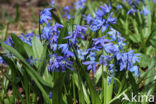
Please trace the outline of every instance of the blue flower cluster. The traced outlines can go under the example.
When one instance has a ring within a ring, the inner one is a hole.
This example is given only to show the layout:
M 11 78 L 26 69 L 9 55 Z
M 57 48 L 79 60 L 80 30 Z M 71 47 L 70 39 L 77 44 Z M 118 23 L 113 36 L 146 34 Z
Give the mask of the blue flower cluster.
M 88 16 L 83 16 L 86 21 L 88 25 L 83 26 L 79 25 L 78 24 L 74 25 L 74 30 L 71 32 L 69 32 L 68 36 L 67 36 L 63 38 L 63 42 L 58 42 L 58 40 L 61 34 L 60 35 L 61 30 L 64 26 L 63 25 L 56 22 L 52 24 L 50 20 L 52 20 L 52 15 L 50 11 L 53 8 L 45 8 L 45 9 L 41 11 L 40 23 L 43 27 L 41 37 L 48 46 L 50 55 L 49 56 L 49 61 L 48 70 L 49 72 L 53 72 L 54 70 L 59 71 L 63 71 L 63 72 L 67 69 L 73 70 L 72 69 L 73 61 L 75 61 L 77 57 L 79 58 L 82 63 L 82 64 L 87 66 L 87 70 L 93 70 L 95 73 L 98 65 L 106 66 L 110 74 L 109 79 L 109 83 L 111 83 L 111 79 L 114 71 L 118 71 L 127 70 L 133 72 L 137 77 L 139 74 L 139 67 L 135 65 L 139 60 L 139 58 L 140 54 L 135 54 L 133 50 L 128 51 L 125 51 L 125 47 L 126 45 L 125 40 L 118 31 L 114 30 L 111 26 L 111 25 L 115 24 L 117 19 L 113 17 L 112 7 L 110 3 L 109 5 L 104 4 L 104 6 L 100 6 L 100 7 L 95 13 L 95 17 L 93 17 L 89 14 Z M 98 37 L 92 39 L 90 45 L 88 49 L 85 49 L 81 47 L 81 42 L 86 40 L 88 36 L 87 33 L 88 29 L 92 30 L 92 32 L 97 32 L 101 30 L 102 34 L 105 31 L 106 35 L 96 38 Z M 35 36 L 33 33 L 28 33 L 30 34 L 19 36 L 19 37 L 22 41 L 32 46 L 32 37 Z M 74 17 L 69 14 L 71 7 L 67 6 L 62 10 L 65 12 L 64 17 L 66 17 L 68 21 L 70 19 Z M 76 7 L 76 9 L 83 8 L 85 7 L 86 0 L 80 0 L 75 3 Z M 35 64 L 36 59 L 33 59 L 33 57 L 28 58 L 30 59 L 25 60 L 31 65 Z M 140 12 L 146 15 L 150 14 L 146 7 Z M 11 46 L 13 46 L 13 43 L 11 38 L 7 38 L 9 39 L 4 43 L 6 43 Z M 127 2 L 131 5 L 134 4 L 130 1 L 124 1 Z M 123 7 L 119 6 L 119 10 Z M 2 59 L 0 59 L 0 62 L 2 62 Z M 139 0 L 138 2 L 135 3 L 139 3 Z
M 112 7 L 111 7 L 110 3 L 108 7 L 105 3 L 104 6 L 100 6 L 100 9 L 97 9 L 99 10 L 95 12 L 95 18 L 91 17 L 91 15 L 90 14 L 84 18 L 90 26 L 90 29 L 94 32 L 101 30 L 103 32 L 105 32 L 106 29 L 108 31 L 109 28 L 108 28 L 110 24 L 115 24 L 116 22 L 116 18 L 114 18 L 112 17 L 113 13 L 114 12 L 111 12 Z
M 142 15 L 147 16 L 149 14 L 150 14 L 149 8 L 146 6 L 141 9 L 143 10 L 139 10 L 137 6 L 141 6 L 140 5 L 142 2 L 145 6 L 145 3 L 146 5 L 145 0 L 125 0 L 122 2 L 127 3 L 128 3 L 130 8 L 128 12 L 126 13 L 129 14 L 134 15 L 135 13 L 140 12 L 140 14 L 144 14 Z M 149 1 L 150 1 L 151 0 L 149 0 Z
M 58 56 L 56 55 L 58 54 L 52 54 L 54 55 L 50 55 L 50 62 L 48 68 L 48 70 L 53 72 L 54 70 L 59 71 L 63 71 L 64 72 L 66 68 L 68 69 L 72 69 L 72 67 L 71 67 L 73 63 L 73 62 L 70 61 L 66 58 L 68 57 Z
M 111 73 L 113 73 L 113 69 L 116 69 L 119 65 L 121 71 L 125 69 L 127 69 L 129 71 L 134 72 L 137 77 L 139 74 L 139 70 L 138 66 L 134 65 L 139 61 L 139 58 L 140 54 L 134 54 L 134 51 L 132 50 L 128 51 L 130 52 L 125 52 L 123 47 L 127 45 L 124 42 L 124 38 L 120 36 L 120 33 L 112 29 L 112 30 L 107 33 L 109 35 L 105 36 L 101 37 L 102 38 L 97 38 L 93 39 L 93 43 L 91 48 L 87 50 L 89 54 L 87 54 L 90 61 L 84 61 L 83 63 L 84 65 L 88 65 L 88 70 L 92 69 L 94 73 L 96 70 L 96 66 L 99 65 L 103 65 L 109 67 L 110 74 Z M 103 53 L 100 56 L 100 57 L 96 54 L 100 52 Z M 114 63 L 110 63 L 114 60 L 115 59 Z M 111 37 L 111 39 L 108 39 L 108 37 Z
M 96 66 L 98 65 L 102 65 L 107 66 L 109 70 L 111 75 L 110 78 L 111 79 L 113 73 L 113 69 L 115 69 L 116 70 L 119 65 L 120 71 L 121 71 L 125 69 L 130 70 L 128 71 L 134 72 L 137 77 L 139 74 L 139 70 L 138 66 L 134 65 L 139 61 L 139 54 L 134 54 L 133 50 L 128 51 L 130 52 L 125 52 L 124 48 L 126 45 L 126 43 L 124 43 L 124 39 L 125 38 L 121 37 L 120 33 L 113 29 L 110 25 L 111 24 L 115 24 L 116 22 L 116 18 L 112 18 L 113 12 L 111 12 L 112 7 L 110 6 L 112 5 L 107 6 L 105 3 L 104 6 L 100 6 L 100 10 L 99 8 L 98 11 L 95 12 L 95 18 L 91 17 L 90 13 L 88 16 L 84 16 L 84 18 L 89 26 L 90 29 L 94 32 L 101 30 L 103 31 L 101 32 L 105 32 L 105 30 L 107 30 L 107 34 L 106 35 L 99 38 L 91 39 L 93 40 L 92 47 L 89 49 L 87 49 L 83 57 L 81 53 L 81 55 L 80 57 L 84 60 L 90 60 L 88 61 L 84 61 L 83 64 L 88 66 L 87 68 L 88 70 L 92 69 L 94 73 L 96 70 Z M 101 56 L 98 55 L 96 54 L 100 52 L 101 52 Z M 88 59 L 83 59 L 84 57 L 84 56 Z M 113 61 L 114 59 L 114 63 L 112 63 Z M 120 7 L 121 9 L 121 6 Z

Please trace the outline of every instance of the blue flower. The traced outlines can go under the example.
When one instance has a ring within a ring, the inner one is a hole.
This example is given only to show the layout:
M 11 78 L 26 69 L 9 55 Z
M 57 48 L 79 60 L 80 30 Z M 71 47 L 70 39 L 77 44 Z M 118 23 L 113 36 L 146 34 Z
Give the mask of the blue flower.
M 140 57 L 138 57 L 142 55 L 140 54 L 136 54 L 132 53 L 135 51 L 131 50 L 128 52 L 128 60 L 132 61 L 130 62 L 134 64 L 137 62 L 139 62 Z
M 51 56 L 48 68 L 49 72 L 52 71 L 53 72 L 55 70 L 59 71 L 59 64 L 62 58 L 63 57 L 57 56 L 57 54 L 50 55 L 50 58 Z
M 0 57 L 0 64 L 3 64 L 3 60 L 1 56 Z
M 53 43 L 54 44 L 50 44 L 50 48 L 51 48 L 53 52 L 57 50 L 57 44 Z
M 132 53 L 135 51 L 131 50 L 129 52 L 125 53 L 118 52 L 118 54 L 116 54 L 117 64 L 121 65 L 120 66 L 120 71 L 123 71 L 121 70 L 126 69 L 132 72 L 134 72 L 134 73 L 137 77 L 139 73 L 138 66 L 134 65 L 135 64 L 138 62 L 139 62 L 140 56 L 139 58 L 140 54 L 136 54 Z
M 101 55 L 99 59 L 99 64 L 104 65 L 106 66 L 111 59 L 111 57 L 105 55 Z
M 123 8 L 122 5 L 117 5 L 116 7 L 118 12 L 120 10 Z
M 147 7 L 144 7 L 142 11 L 139 12 L 145 16 L 148 16 L 146 15 L 150 14 L 149 7 L 145 6 Z
M 99 8 L 98 11 L 95 12 L 95 13 L 97 17 L 101 17 L 105 16 L 105 14 L 109 13 L 111 10 L 112 8 L 110 3 L 108 7 L 105 3 L 104 6 L 100 6 L 100 10 Z
M 114 12 L 110 13 L 109 17 L 106 19 L 101 18 L 103 17 L 96 16 L 96 17 L 92 22 L 90 26 L 90 28 L 93 32 L 97 31 L 101 29 L 101 30 L 103 33 L 106 29 L 108 31 L 109 24 L 115 24 L 116 22 L 116 18 L 112 18 L 113 13 Z
M 82 63 L 85 65 L 88 65 L 87 70 L 88 70 L 92 69 L 94 73 L 96 70 L 96 66 L 97 62 L 93 61 L 86 61 Z
M 77 50 L 78 56 L 79 59 L 84 60 L 85 60 L 85 56 L 88 54 L 88 50 L 84 50 L 81 49 Z
M 73 9 L 71 7 L 67 6 L 65 6 L 63 10 L 63 12 L 65 12 L 65 14 L 63 16 L 63 18 L 67 18 L 69 20 L 70 19 L 75 17 L 69 14 L 70 10 L 71 9 Z
M 5 41 L 4 42 L 4 43 L 10 46 L 13 46 L 13 42 L 11 37 L 10 37 Z
M 109 76 L 107 82 L 108 85 L 112 83 L 112 76 Z
M 65 59 L 61 60 L 60 65 L 62 71 L 64 72 L 66 68 L 72 70 L 74 69 L 71 67 L 73 63 L 73 62 L 67 60 L 67 58 L 63 58 Z
M 113 53 L 114 51 L 114 47 L 113 43 L 108 43 L 104 45 L 104 49 L 106 53 Z
M 129 71 L 134 72 L 134 73 L 138 78 L 139 74 L 139 67 L 138 66 L 134 66 L 129 69 Z
M 59 36 L 57 35 L 52 35 L 50 39 L 50 43 L 49 41 L 50 44 L 57 43 Z
M 74 8 L 79 9 L 80 8 L 81 9 L 85 8 L 86 0 L 76 0 L 78 1 L 73 4 L 77 7 Z
M 70 13 L 65 12 L 65 15 L 64 13 L 63 18 L 67 18 L 67 20 L 69 20 L 75 17 L 69 14 Z
M 70 39 L 71 43 L 72 42 L 75 46 L 77 42 L 78 43 L 76 39 L 81 38 L 79 39 L 84 39 L 84 35 L 86 35 L 87 28 L 85 27 L 87 26 L 84 26 L 76 25 L 76 29 L 71 33 L 69 34 L 72 34 L 68 36 L 63 39 Z
M 67 57 L 75 57 L 74 53 L 69 50 L 69 48 L 68 44 L 59 44 L 59 47 L 57 48 L 61 49 L 61 52 Z
M 50 22 L 47 26 L 43 27 L 42 32 L 42 38 L 45 39 L 50 40 L 50 39 L 52 35 L 52 27 Z
M 102 28 L 104 29 L 102 30 L 106 30 L 103 28 L 107 28 L 104 26 L 105 20 L 106 19 L 99 20 L 101 19 L 95 19 L 90 26 L 90 29 L 94 32 L 100 30 Z
M 49 99 L 52 99 L 52 92 L 50 92 L 49 95 Z
M 87 50 L 89 54 L 88 54 L 86 58 L 88 59 L 89 57 L 90 61 L 95 61 L 96 53 L 92 50 L 93 51 Z
M 31 65 L 31 66 L 37 63 L 34 62 L 39 61 L 37 59 L 33 59 L 32 55 L 30 58 L 25 61 Z
M 95 19 L 92 18 L 90 14 L 87 16 L 84 15 L 84 19 L 88 22 L 86 23 L 90 25 L 93 21 Z
M 49 63 L 48 70 L 53 72 L 54 70 L 59 71 L 63 71 L 64 72 L 66 68 L 69 69 L 73 70 L 72 69 L 72 67 L 71 67 L 73 63 L 72 62 L 67 60 L 67 57 L 59 56 L 56 55 L 58 54 L 52 54 L 54 55 L 50 55 L 50 62 Z
M 30 33 L 26 34 L 26 35 L 22 33 L 20 34 L 23 36 L 18 36 L 22 41 L 30 45 L 31 47 L 32 45 L 32 39 L 35 35 L 36 34 Z M 36 37 L 37 37 L 37 36 L 36 35 Z M 39 38 L 39 37 L 38 36 L 38 38 Z
M 111 13 L 107 20 L 108 23 L 115 24 L 117 19 L 118 18 L 112 18 L 113 12 L 111 12 Z
M 95 45 L 97 45 L 95 46 L 100 45 L 104 47 L 104 43 L 105 44 L 109 42 L 111 42 L 111 40 L 104 38 L 107 36 L 102 36 L 104 37 L 98 38 L 93 39 L 94 46 Z
M 100 38 L 93 39 L 93 43 L 94 47 L 96 47 L 98 49 L 104 49 L 106 53 L 110 53 L 114 52 L 114 47 L 113 43 L 109 43 L 112 41 L 104 38 L 106 37 L 104 36 Z
M 55 6 L 55 0 L 51 0 L 50 4 L 51 6 Z
M 131 8 L 127 13 L 127 14 L 131 14 L 132 15 L 138 11 L 139 10 L 137 10 L 133 8 Z
M 52 20 L 51 12 L 49 11 L 53 8 L 47 8 L 43 10 L 42 10 L 40 14 L 40 24 L 42 25 L 44 23 L 48 24 L 48 20 Z
M 56 33 L 57 34 L 60 32 L 58 30 L 64 27 L 64 26 L 58 23 L 57 23 L 52 27 L 52 31 Z
M 101 9 L 102 9 L 107 13 L 109 13 L 110 12 L 112 8 L 110 2 L 108 7 L 105 3 L 103 8 L 102 6 Z

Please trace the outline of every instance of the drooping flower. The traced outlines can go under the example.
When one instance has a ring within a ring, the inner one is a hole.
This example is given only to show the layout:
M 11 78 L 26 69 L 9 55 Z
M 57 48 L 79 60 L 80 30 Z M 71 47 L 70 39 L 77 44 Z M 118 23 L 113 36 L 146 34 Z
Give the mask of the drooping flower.
M 59 31 L 58 30 L 64 27 L 64 26 L 58 23 L 57 23 L 52 27 L 52 31 L 58 35 Z
M 129 52 L 125 53 L 118 52 L 117 56 L 116 54 L 117 62 L 118 63 L 120 67 L 120 71 L 123 71 L 121 70 L 126 69 L 132 72 L 134 72 L 134 73 L 137 77 L 139 74 L 138 66 L 134 65 L 137 63 L 135 62 L 139 62 L 140 56 L 139 58 L 140 54 L 136 54 L 132 53 L 135 51 L 131 50 Z
M 97 62 L 93 61 L 86 61 L 82 63 L 85 65 L 88 65 L 87 70 L 88 70 L 92 69 L 94 73 L 96 70 L 96 68 Z
M 48 24 L 48 20 L 52 20 L 52 16 L 50 10 L 53 8 L 47 8 L 43 10 L 42 10 L 40 14 L 40 24 L 42 25 L 44 23 Z
M 101 27 L 103 31 L 104 29 L 105 31 L 106 27 L 105 25 L 104 27 L 105 19 L 99 20 L 101 19 L 94 19 L 94 20 L 90 26 L 90 29 L 94 32 L 95 32 L 101 29 Z
M 134 15 L 134 13 L 135 13 L 139 10 L 137 10 L 133 8 L 132 8 L 127 12 L 128 16 L 129 14 Z
M 96 16 L 98 17 L 102 17 L 109 13 L 110 13 L 110 12 L 112 8 L 110 3 L 108 7 L 107 4 L 104 4 L 104 6 L 100 6 L 100 10 L 99 8 L 98 11 L 95 12 Z
M 42 38 L 45 39 L 49 40 L 51 38 L 52 34 L 52 27 L 50 22 L 48 25 L 43 27 L 42 32 Z
M 99 64 L 107 66 L 105 65 L 108 65 L 108 63 L 111 59 L 111 57 L 106 55 L 101 55 L 99 59 Z
M 74 62 L 72 62 L 68 60 L 66 59 L 68 58 L 63 58 L 65 59 L 61 60 L 60 65 L 62 71 L 64 72 L 66 68 L 72 70 L 74 68 L 71 67 L 73 63 Z
M 59 44 L 59 47 L 57 48 L 61 49 L 61 52 L 67 57 L 75 57 L 74 53 L 73 52 L 69 50 L 69 48 L 68 44 Z
M 100 38 L 93 39 L 93 43 L 94 47 L 96 47 L 98 49 L 104 49 L 106 53 L 112 53 L 114 51 L 114 47 L 113 43 L 109 43 L 112 41 L 110 40 L 105 38 L 105 36 L 104 36 Z
M 87 16 L 84 15 L 84 20 L 85 20 L 88 22 L 86 23 L 90 25 L 93 21 L 94 20 L 91 16 L 90 14 Z
M 138 78 L 139 74 L 139 67 L 138 66 L 134 66 L 129 69 L 129 71 L 134 72 L 134 73 Z
M 50 55 L 50 60 L 48 68 L 49 72 L 52 71 L 53 72 L 55 70 L 59 71 L 59 64 L 62 58 L 61 56 L 57 56 L 57 54 L 52 54 L 54 55 Z
M 87 26 L 83 26 L 77 25 L 76 26 L 75 30 L 71 33 L 69 34 L 72 34 L 68 36 L 63 39 L 69 39 L 75 46 L 76 44 L 77 42 L 78 44 L 77 40 L 78 38 L 83 39 L 84 39 L 84 35 L 86 35 L 87 28 L 85 27 Z

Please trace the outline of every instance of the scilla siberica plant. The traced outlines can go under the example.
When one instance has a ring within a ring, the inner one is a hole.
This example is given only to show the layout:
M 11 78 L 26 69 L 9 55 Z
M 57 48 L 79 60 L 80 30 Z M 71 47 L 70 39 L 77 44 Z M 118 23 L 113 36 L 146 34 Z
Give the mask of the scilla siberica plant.
M 29 69 L 34 68 L 33 73 L 35 76 L 34 81 L 43 94 L 43 98 L 46 102 L 50 102 L 54 103 L 59 104 L 63 102 L 73 102 L 76 104 L 77 99 L 81 103 L 85 102 L 89 103 L 98 104 L 102 103 L 107 104 L 115 100 L 111 97 L 114 95 L 113 91 L 117 85 L 116 78 L 116 74 L 124 72 L 133 73 L 138 79 L 139 75 L 139 66 L 136 66 L 140 59 L 140 55 L 133 50 L 128 48 L 126 44 L 126 40 L 118 31 L 113 28 L 113 25 L 116 24 L 117 18 L 115 18 L 112 8 L 111 3 L 102 5 L 98 10 L 94 12 L 94 17 L 90 14 L 86 14 L 82 16 L 83 20 L 86 24 L 81 25 L 79 24 L 73 24 L 74 16 L 70 15 L 70 10 L 74 11 L 73 7 L 66 6 L 63 10 L 65 12 L 62 17 L 66 18 L 68 22 L 56 22 L 54 17 L 52 19 L 53 8 L 46 8 L 41 11 L 39 23 L 42 25 L 42 32 L 40 36 L 30 33 L 26 35 L 23 34 L 17 38 L 19 38 L 21 43 L 27 44 L 25 48 L 32 48 L 32 50 L 36 52 L 34 48 L 36 44 L 35 44 L 33 40 L 39 41 L 41 48 L 45 46 L 47 50 L 45 53 L 46 58 L 42 60 L 40 53 L 34 57 L 30 55 L 24 59 L 26 60 L 21 59 L 23 65 L 22 67 L 28 66 L 27 63 L 30 64 Z M 82 11 L 86 6 L 87 0 L 79 0 L 74 4 L 77 11 Z M 15 42 L 12 38 L 7 38 L 9 39 L 4 42 L 8 45 L 17 49 Z M 89 77 L 90 73 L 96 76 L 96 73 L 101 69 L 99 77 L 93 80 Z M 38 73 L 36 70 L 37 68 L 42 70 L 40 72 L 43 70 L 47 70 L 46 76 L 40 76 L 44 73 Z M 146 6 L 140 13 L 147 16 L 149 12 Z M 132 14 L 137 11 L 133 8 L 126 13 L 128 14 Z M 134 4 L 130 1 L 125 0 L 124 3 L 128 2 L 130 6 Z M 49 84 L 43 82 L 52 77 Z M 55 2 L 56 1 L 52 0 L 51 6 L 55 7 Z M 83 47 L 82 43 L 90 43 L 85 47 Z M 99 82 L 101 87 L 94 87 Z M 69 32 L 69 29 L 66 24 L 68 24 L 72 31 Z M 122 6 L 118 6 L 118 10 L 122 9 Z M 0 63 L 4 62 L 0 56 Z M 39 65 L 41 63 L 45 64 L 45 67 Z M 47 87 L 50 88 L 45 91 L 43 89 Z M 98 96 L 97 88 L 100 88 Z M 135 2 L 139 5 L 139 0 Z M 49 98 L 47 98 L 47 94 L 49 94 Z M 14 57 L 19 56 L 20 55 L 15 55 Z M 35 81 L 39 79 L 39 82 Z M 93 81 L 97 79 L 97 82 Z M 21 53 L 24 54 L 23 50 Z M 28 69 L 27 72 L 30 73 Z M 46 77 L 49 75 L 51 77 Z M 75 85 L 77 88 L 76 90 Z M 64 79 L 67 78 L 67 80 Z

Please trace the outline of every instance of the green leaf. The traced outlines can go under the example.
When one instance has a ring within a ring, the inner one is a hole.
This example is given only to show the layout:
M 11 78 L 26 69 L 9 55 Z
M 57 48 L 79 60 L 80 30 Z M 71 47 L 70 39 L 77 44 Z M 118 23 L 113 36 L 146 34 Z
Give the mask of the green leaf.
M 53 94 L 52 101 L 53 99 L 53 104 L 62 104 L 63 102 L 63 97 L 62 93 L 65 80 L 64 82 L 64 74 L 62 72 L 58 72 L 54 71 L 56 77 L 53 79 L 55 79 L 54 82 L 54 87 L 52 92 Z
M 47 64 L 47 59 L 46 61 L 47 57 L 47 46 L 44 46 L 41 56 L 40 60 L 39 61 L 38 71 L 42 76 L 44 72 L 46 70 Z
M 32 44 L 33 54 L 34 58 L 40 59 L 41 56 L 43 51 L 43 47 L 42 44 L 38 38 L 34 36 L 32 40 Z
M 94 76 L 95 80 L 96 85 L 97 84 L 99 80 L 102 76 L 102 67 L 101 65 L 97 71 Z
M 156 39 L 151 39 L 150 42 L 153 47 L 156 48 Z
M 33 56 L 33 51 L 31 46 L 25 43 L 24 44 L 23 46 L 28 56 L 29 57 Z
M 21 38 L 19 38 L 14 34 L 12 32 L 11 36 L 13 41 L 14 46 L 19 53 L 25 58 L 28 59 L 28 56 L 24 47 L 23 48 L 24 43 L 19 39 Z
M 142 54 L 140 58 L 141 58 L 139 62 L 139 65 L 144 68 L 149 67 L 147 66 L 151 63 L 151 59 L 148 55 Z
M 3 43 L 1 43 L 3 48 L 7 49 L 9 51 L 13 54 L 20 60 L 23 62 L 23 67 L 26 67 L 24 68 L 28 74 L 34 81 L 38 87 L 41 91 L 43 95 L 45 101 L 48 103 L 48 100 L 49 98 L 45 91 L 43 87 L 40 83 L 41 83 L 46 86 L 52 88 L 51 84 L 46 83 L 38 73 L 31 67 L 19 53 L 13 48 Z
M 141 40 L 140 35 L 134 34 L 136 35 L 130 35 L 129 38 L 135 43 L 139 43 Z

